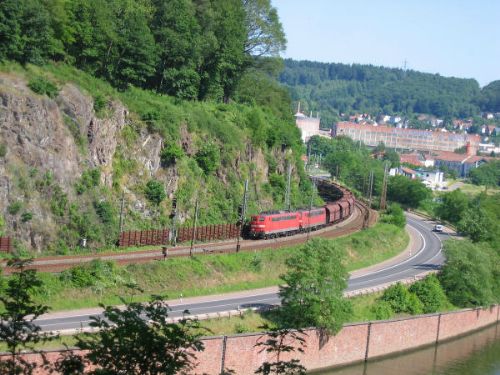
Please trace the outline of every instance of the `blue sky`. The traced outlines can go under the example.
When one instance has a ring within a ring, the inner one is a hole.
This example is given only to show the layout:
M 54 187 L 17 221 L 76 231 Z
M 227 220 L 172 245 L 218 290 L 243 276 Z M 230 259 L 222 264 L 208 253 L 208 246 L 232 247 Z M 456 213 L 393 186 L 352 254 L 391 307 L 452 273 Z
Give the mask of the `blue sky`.
M 396 67 L 402 67 L 405 60 L 409 69 L 457 77 L 474 78 L 483 86 L 492 81 L 500 79 L 500 0 L 495 0 L 271 0 L 277 9 L 288 40 L 287 50 L 283 56 L 292 58 L 326 62 L 359 63 Z

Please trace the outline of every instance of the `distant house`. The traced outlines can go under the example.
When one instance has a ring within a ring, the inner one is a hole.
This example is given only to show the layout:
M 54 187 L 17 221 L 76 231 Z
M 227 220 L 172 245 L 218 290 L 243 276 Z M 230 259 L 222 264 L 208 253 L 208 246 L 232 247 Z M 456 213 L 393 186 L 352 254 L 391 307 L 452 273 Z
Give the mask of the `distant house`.
M 491 158 L 484 156 L 479 156 L 467 154 L 459 154 L 451 152 L 442 151 L 431 154 L 434 159 L 436 167 L 441 168 L 445 167 L 456 172 L 459 177 L 467 177 L 472 169 L 476 168 L 481 165 L 489 161 Z
M 415 179 L 417 176 L 417 172 L 414 170 L 410 168 L 405 167 L 401 167 L 400 170 L 400 174 L 411 179 Z

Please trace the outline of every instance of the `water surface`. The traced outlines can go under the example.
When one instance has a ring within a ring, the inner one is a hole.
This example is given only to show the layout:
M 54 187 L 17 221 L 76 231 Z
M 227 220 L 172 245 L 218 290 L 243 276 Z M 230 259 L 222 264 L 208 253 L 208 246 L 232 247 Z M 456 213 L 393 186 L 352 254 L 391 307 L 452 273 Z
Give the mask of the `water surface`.
M 498 324 L 467 336 L 433 346 L 406 353 L 347 367 L 327 370 L 317 373 L 323 375 L 425 375 L 429 374 L 438 375 L 500 375 L 500 325 Z

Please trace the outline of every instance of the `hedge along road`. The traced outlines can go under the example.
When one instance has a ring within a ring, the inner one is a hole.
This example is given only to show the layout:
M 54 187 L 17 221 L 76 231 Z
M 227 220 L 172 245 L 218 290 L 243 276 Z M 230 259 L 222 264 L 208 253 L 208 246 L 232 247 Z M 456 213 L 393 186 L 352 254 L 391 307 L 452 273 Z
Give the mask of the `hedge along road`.
M 407 214 L 407 221 L 412 240 L 406 252 L 377 266 L 373 266 L 366 269 L 353 272 L 348 284 L 347 293 L 352 294 L 371 291 L 369 290 L 401 280 L 406 280 L 431 271 L 437 270 L 443 264 L 442 243 L 450 234 L 444 233 L 435 233 L 431 230 L 435 224 L 412 214 Z M 172 310 L 170 314 L 172 318 L 181 317 L 185 310 L 196 316 L 243 309 L 258 308 L 281 304 L 277 287 L 267 288 L 243 292 L 230 293 L 217 296 L 194 297 L 184 300 L 180 297 L 179 299 L 168 301 Z M 86 309 L 53 313 L 44 315 L 36 321 L 44 331 L 58 331 L 86 329 L 90 322 L 90 316 L 97 316 L 101 314 L 102 309 Z

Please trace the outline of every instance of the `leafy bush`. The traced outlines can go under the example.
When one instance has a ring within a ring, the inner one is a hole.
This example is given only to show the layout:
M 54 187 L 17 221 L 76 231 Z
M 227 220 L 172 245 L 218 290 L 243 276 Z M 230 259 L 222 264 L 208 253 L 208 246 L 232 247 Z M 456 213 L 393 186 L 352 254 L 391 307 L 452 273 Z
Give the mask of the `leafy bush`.
M 99 259 L 96 259 L 91 262 L 73 267 L 61 273 L 60 277 L 62 281 L 72 283 L 74 286 L 82 288 L 95 286 L 99 283 L 110 286 L 116 284 L 120 279 L 118 273 L 118 269 L 113 261 L 103 261 Z
M 57 216 L 62 217 L 64 216 L 68 204 L 68 200 L 67 195 L 63 192 L 61 187 L 59 186 L 55 186 L 52 193 L 50 204 L 52 213 Z
M 195 159 L 200 167 L 207 175 L 212 173 L 216 171 L 220 164 L 220 149 L 216 144 L 212 143 L 207 143 L 195 154 Z
M 105 108 L 107 104 L 107 100 L 106 99 L 102 94 L 98 93 L 99 94 L 94 95 L 93 100 L 94 98 L 94 103 L 93 107 L 96 114 L 100 114 Z
M 388 303 L 392 310 L 396 313 L 404 313 L 417 314 L 423 311 L 422 304 L 416 295 L 409 292 L 407 288 L 400 283 L 398 283 L 385 290 L 380 300 Z
M 104 224 L 113 224 L 115 221 L 115 211 L 111 203 L 107 201 L 100 201 L 102 202 L 97 202 L 94 204 L 96 212 L 100 219 Z
M 53 84 L 53 83 L 42 77 L 38 77 L 31 80 L 28 84 L 29 88 L 34 92 L 41 95 L 46 95 L 51 98 L 55 98 L 58 94 L 58 90 L 57 86 Z
M 380 320 L 384 320 L 389 319 L 393 316 L 394 312 L 390 305 L 387 301 L 379 300 L 372 306 L 371 310 L 374 315 L 375 319 Z
M 16 215 L 20 211 L 22 207 L 22 203 L 19 201 L 15 201 L 8 206 L 8 210 L 9 214 L 14 215 Z
M 158 205 L 166 198 L 166 194 L 165 189 L 162 183 L 156 180 L 151 180 L 146 184 L 145 191 L 145 195 L 147 199 L 151 202 L 156 205 Z
M 160 155 L 162 165 L 165 167 L 175 164 L 176 161 L 184 156 L 184 152 L 182 148 L 178 145 L 175 143 L 171 143 L 163 148 Z
M 415 294 L 422 303 L 424 313 L 431 313 L 436 312 L 447 304 L 447 298 L 441 285 L 436 275 L 428 275 L 424 280 L 414 283 L 409 289 L 410 292 Z
M 444 244 L 444 251 L 447 261 L 439 275 L 438 278 L 450 302 L 456 306 L 465 307 L 485 306 L 491 303 L 500 301 L 500 255 L 484 243 L 478 244 L 474 244 L 467 240 L 457 240 L 453 241 L 449 240 Z
M 98 186 L 100 182 L 101 172 L 99 168 L 95 168 L 93 169 L 88 169 L 83 172 L 81 177 L 77 183 L 75 187 L 78 194 L 83 194 L 87 190 Z
M 406 224 L 406 218 L 403 210 L 398 204 L 394 203 L 393 202 L 388 208 L 382 218 L 382 221 L 391 224 L 393 224 L 399 227 L 404 228 Z
M 4 158 L 6 156 L 7 150 L 7 145 L 3 143 L 0 143 L 0 158 Z
M 21 216 L 21 221 L 24 223 L 30 221 L 33 217 L 32 213 L 30 212 L 24 212 Z

